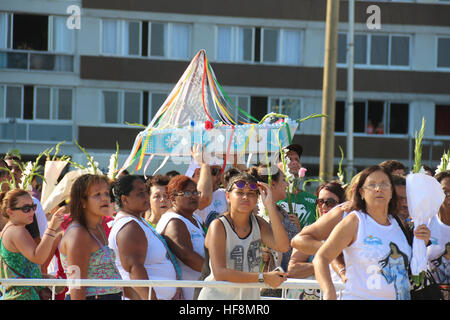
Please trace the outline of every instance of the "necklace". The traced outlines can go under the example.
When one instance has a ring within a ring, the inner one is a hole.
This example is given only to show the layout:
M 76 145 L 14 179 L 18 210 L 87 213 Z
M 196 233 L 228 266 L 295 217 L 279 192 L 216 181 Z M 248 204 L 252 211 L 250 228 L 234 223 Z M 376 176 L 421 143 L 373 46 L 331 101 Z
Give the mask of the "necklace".
M 238 229 L 239 228 L 239 230 L 243 230 L 241 231 L 246 234 L 249 231 L 250 227 L 250 216 L 249 219 L 249 225 L 243 227 L 236 227 L 231 216 L 231 213 L 229 216 L 230 223 L 234 231 L 237 233 Z
M 101 223 L 97 224 L 95 229 L 93 228 L 89 228 L 90 230 L 97 231 L 100 235 L 103 242 L 103 244 L 107 245 L 108 243 L 107 239 L 106 238 L 106 234 L 105 236 L 104 231 L 102 227 L 101 228 Z

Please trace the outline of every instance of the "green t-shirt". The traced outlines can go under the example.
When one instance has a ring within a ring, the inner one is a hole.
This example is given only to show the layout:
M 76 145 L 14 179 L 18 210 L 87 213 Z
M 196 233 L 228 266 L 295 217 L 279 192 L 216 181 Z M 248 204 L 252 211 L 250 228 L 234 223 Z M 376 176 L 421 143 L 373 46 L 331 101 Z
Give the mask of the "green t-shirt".
M 297 216 L 299 218 L 300 224 L 302 228 L 315 222 L 316 220 L 316 196 L 307 192 L 302 192 L 295 194 L 291 194 L 292 205 L 293 211 Z M 285 199 L 280 201 L 276 204 L 280 205 L 289 213 L 288 197 Z

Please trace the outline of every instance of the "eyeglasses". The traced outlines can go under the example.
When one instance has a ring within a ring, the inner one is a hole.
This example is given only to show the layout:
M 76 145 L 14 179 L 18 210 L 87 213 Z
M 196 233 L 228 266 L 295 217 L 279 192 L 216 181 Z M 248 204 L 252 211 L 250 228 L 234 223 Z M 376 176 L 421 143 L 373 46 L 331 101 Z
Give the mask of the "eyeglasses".
M 322 206 L 325 203 L 326 206 L 329 207 L 333 207 L 339 202 L 332 198 L 327 198 L 329 199 L 317 199 L 316 202 L 318 206 Z
M 183 191 L 185 192 L 180 192 L 175 194 L 175 195 L 182 196 L 183 196 L 187 198 L 193 196 L 198 196 L 199 194 L 199 192 L 197 191 L 192 192 L 190 191 Z
M 29 211 L 31 210 L 35 211 L 37 207 L 37 205 L 35 204 L 31 205 L 25 205 L 21 207 L 11 208 L 11 210 L 20 210 L 25 213 L 31 212 Z
M 377 189 L 377 187 L 381 190 L 386 190 L 391 188 L 392 187 L 390 183 L 386 183 L 384 182 L 380 184 L 369 184 L 365 186 L 362 187 L 373 191 Z
M 247 182 L 243 180 L 238 180 L 240 181 L 236 181 L 234 184 L 237 188 L 241 189 L 245 188 L 246 185 L 248 185 L 251 190 L 258 190 L 258 187 L 256 183 L 251 182 Z

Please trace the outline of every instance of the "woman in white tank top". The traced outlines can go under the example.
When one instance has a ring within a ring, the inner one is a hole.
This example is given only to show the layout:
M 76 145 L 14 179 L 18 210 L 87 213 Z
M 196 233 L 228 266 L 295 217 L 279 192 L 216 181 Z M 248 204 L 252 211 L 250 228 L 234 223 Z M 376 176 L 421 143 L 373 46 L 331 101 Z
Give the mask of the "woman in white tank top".
M 208 264 L 210 273 L 204 281 L 227 281 L 239 283 L 249 283 L 256 282 L 265 283 L 274 288 L 278 287 L 286 278 L 286 273 L 278 271 L 261 272 L 261 242 L 280 253 L 289 250 L 289 239 L 282 224 L 273 200 L 271 190 L 266 183 L 257 182 L 255 178 L 247 173 L 241 173 L 232 177 L 228 183 L 226 195 L 230 210 L 222 216 L 211 223 L 205 242 L 205 246 L 208 251 L 210 258 Z M 242 294 L 239 288 L 203 288 L 198 296 L 198 300 L 217 299 L 259 299 L 259 289 L 242 289 Z M 260 195 L 269 215 L 272 226 L 262 218 L 254 216 L 252 212 L 257 203 L 258 195 Z
M 204 261 L 204 240 L 205 234 L 203 227 L 202 220 L 193 212 L 198 208 L 199 196 L 195 182 L 190 178 L 182 174 L 171 179 L 167 187 L 168 196 L 172 204 L 172 208 L 167 211 L 161 218 L 158 223 L 156 229 L 165 238 L 170 249 L 176 257 L 181 269 L 182 276 L 181 280 L 198 280 L 201 274 L 200 272 Z M 194 288 L 184 287 L 183 292 L 185 300 L 193 300 Z
M 113 249 L 116 254 L 116 264 L 123 279 L 127 280 L 131 279 L 148 280 L 177 280 L 176 267 L 170 259 L 169 253 L 162 239 L 151 226 L 144 220 L 143 215 L 149 207 L 149 196 L 147 188 L 142 180 L 137 176 L 127 175 L 117 180 L 114 185 L 113 190 L 116 202 L 120 209 L 115 218 L 114 223 L 108 238 L 108 246 Z M 153 287 L 151 294 L 151 299 L 171 300 L 176 295 L 176 287 Z M 149 295 L 149 290 L 145 287 L 135 287 L 135 291 L 139 294 L 139 298 L 143 300 L 147 300 Z
M 362 171 L 353 195 L 352 202 L 354 210 L 335 227 L 326 241 L 317 252 L 313 261 L 315 274 L 326 299 L 336 299 L 336 293 L 332 282 L 328 265 L 337 255 L 343 251 L 346 265 L 346 273 L 347 279 L 342 299 L 365 299 L 369 300 L 382 299 L 410 299 L 410 289 L 408 273 L 411 254 L 411 248 L 400 226 L 390 213 L 395 211 L 397 201 L 391 174 L 385 169 L 377 165 L 369 167 Z M 427 227 L 420 225 L 420 230 Z

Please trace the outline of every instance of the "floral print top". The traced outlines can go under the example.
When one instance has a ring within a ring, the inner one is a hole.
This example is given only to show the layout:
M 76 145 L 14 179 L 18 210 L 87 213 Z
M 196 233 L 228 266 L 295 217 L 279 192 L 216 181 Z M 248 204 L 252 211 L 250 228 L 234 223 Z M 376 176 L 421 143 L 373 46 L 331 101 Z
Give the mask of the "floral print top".
M 0 278 L 9 279 L 21 279 L 25 278 L 30 279 L 38 279 L 42 278 L 41 270 L 39 265 L 32 262 L 19 252 L 12 252 L 6 249 L 3 244 L 1 237 L 0 239 Z M 4 300 L 40 300 L 38 293 L 42 287 L 22 286 L 7 286 L 4 288 L 5 293 L 1 299 Z

